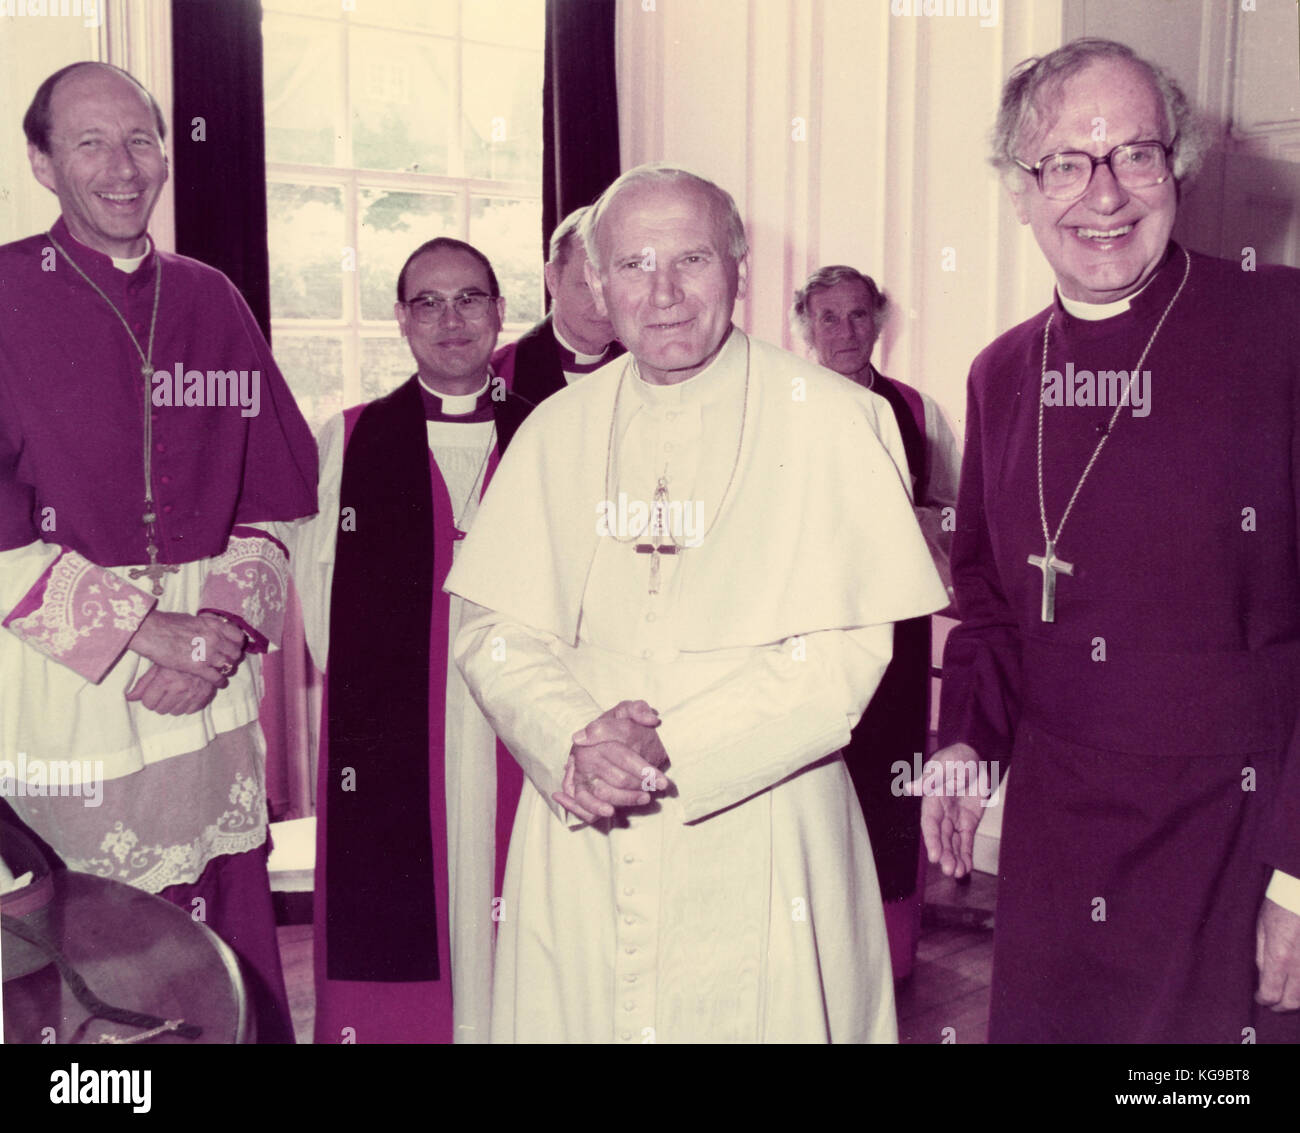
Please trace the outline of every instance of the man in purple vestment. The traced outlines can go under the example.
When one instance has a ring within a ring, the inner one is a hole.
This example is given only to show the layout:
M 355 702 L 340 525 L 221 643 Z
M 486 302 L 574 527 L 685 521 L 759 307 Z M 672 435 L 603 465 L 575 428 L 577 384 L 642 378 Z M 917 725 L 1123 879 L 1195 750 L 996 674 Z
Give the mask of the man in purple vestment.
M 981 761 L 1013 761 L 1002 837 L 989 1038 L 995 1042 L 1296 1042 L 1300 1025 L 1300 751 L 1295 734 L 1300 640 L 1300 340 L 1300 271 L 1202 257 L 1170 241 L 1180 192 L 1204 145 L 1185 97 L 1163 72 L 1111 40 L 1079 40 L 1015 68 L 1004 89 L 993 160 L 1057 278 L 1051 306 L 1000 337 L 977 357 L 970 373 L 967 435 L 952 562 L 960 623 L 945 651 L 939 762 L 949 783 Z M 957 793 L 923 799 L 923 828 L 931 859 L 955 877 L 969 872 L 980 799 Z
M 488 366 L 506 308 L 495 273 L 483 253 L 459 240 L 438 237 L 415 249 L 398 275 L 395 314 L 418 370 L 391 394 L 333 418 L 320 433 L 319 515 L 288 530 L 310 651 L 327 678 L 319 771 L 315 919 L 316 1042 L 368 1043 L 487 1042 L 493 943 L 507 845 L 523 775 L 498 743 L 449 658 L 450 639 L 460 626 L 462 602 L 441 589 L 499 457 L 532 406 L 507 388 Z
M 70 867 L 137 886 L 180 905 L 227 940 L 241 958 L 261 1041 L 292 1041 L 265 864 L 267 835 L 262 742 L 257 723 L 260 658 L 281 632 L 288 569 L 285 550 L 264 527 L 315 510 L 315 452 L 312 438 L 244 301 L 223 274 L 193 260 L 157 250 L 146 230 L 168 172 L 163 116 L 151 95 L 125 71 L 88 62 L 57 71 L 40 86 L 23 121 L 34 176 L 59 198 L 62 215 L 49 231 L 0 248 L 0 625 L 0 784 L 18 814 Z M 56 778 L 80 790 L 52 790 Z
M 534 405 L 624 353 L 624 348 L 615 340 L 612 322 L 599 312 L 583 271 L 586 260 L 578 228 L 588 210 L 585 206 L 568 214 L 551 235 L 544 275 L 552 306 L 547 316 L 518 339 L 495 351 L 492 357 L 493 371 L 514 391 Z

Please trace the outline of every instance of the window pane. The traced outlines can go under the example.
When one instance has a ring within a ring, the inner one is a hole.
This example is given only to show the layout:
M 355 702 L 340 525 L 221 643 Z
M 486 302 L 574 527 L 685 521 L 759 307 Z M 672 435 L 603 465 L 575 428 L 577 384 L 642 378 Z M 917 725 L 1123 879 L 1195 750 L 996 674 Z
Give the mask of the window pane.
M 341 318 L 343 313 L 342 288 L 342 259 L 345 242 L 341 187 L 268 182 L 268 235 L 272 318 Z
M 464 47 L 464 151 L 466 176 L 508 180 L 540 181 L 542 156 L 540 100 L 543 78 L 541 51 L 525 51 L 466 43 Z
M 378 338 L 366 337 L 361 340 L 361 397 L 366 402 L 382 396 L 397 388 L 416 371 L 416 363 L 404 338 Z
M 267 13 L 263 19 L 266 146 L 267 160 L 330 165 L 334 163 L 336 124 L 340 118 L 341 95 L 338 88 L 342 69 L 339 54 L 339 32 L 335 24 Z
M 354 21 L 392 25 L 432 32 L 450 36 L 456 33 L 458 0 L 358 0 L 349 17 Z
M 343 409 L 342 340 L 337 336 L 305 336 L 291 335 L 277 328 L 274 335 L 274 355 L 303 414 L 314 433 L 331 417 Z
M 403 264 L 412 251 L 426 241 L 442 235 L 458 236 L 460 229 L 457 219 L 457 198 L 453 196 L 390 191 L 377 188 L 361 188 L 359 195 L 361 294 L 361 316 L 366 319 L 392 319 L 397 277 Z
M 466 0 L 463 9 L 463 35 L 468 39 L 538 49 L 542 47 L 544 35 L 544 6 L 541 0 Z
M 353 165 L 359 168 L 448 174 L 452 132 L 451 125 L 457 102 L 454 90 L 454 45 L 449 41 L 416 35 L 357 28 L 349 30 L 351 101 L 353 132 Z
M 339 0 L 262 0 L 262 6 L 266 15 L 275 10 L 333 18 L 337 18 L 341 9 Z
M 507 320 L 512 323 L 536 321 L 541 318 L 542 256 L 541 243 L 541 202 L 496 198 L 472 197 L 470 207 L 470 241 L 491 260 L 503 294 L 507 300 Z

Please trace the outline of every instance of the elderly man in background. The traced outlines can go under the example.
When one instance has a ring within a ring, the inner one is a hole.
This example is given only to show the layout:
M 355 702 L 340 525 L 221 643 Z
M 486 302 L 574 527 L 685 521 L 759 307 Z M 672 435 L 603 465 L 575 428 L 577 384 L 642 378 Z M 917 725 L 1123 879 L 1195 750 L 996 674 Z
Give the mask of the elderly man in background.
M 1201 142 L 1187 100 L 1165 73 L 1117 42 L 1085 38 L 1017 66 L 1004 87 L 993 160 L 1057 278 L 1049 307 L 995 340 L 973 363 L 953 565 L 960 624 L 947 639 L 938 761 L 951 773 L 965 761 L 1014 759 L 1002 839 L 989 1038 L 996 1042 L 1296 1042 L 1299 1031 L 1300 975 L 1300 757 L 1295 734 L 1300 642 L 1300 475 L 1293 456 L 1300 448 L 1300 271 L 1208 258 L 1171 241 L 1181 184 L 1194 170 Z M 969 870 L 979 799 L 952 794 L 923 800 L 923 828 L 932 859 L 957 876 Z
M 309 646 L 318 667 L 326 671 L 327 705 L 319 770 L 315 922 L 316 1038 L 317 1042 L 486 1042 L 488 1037 L 494 909 L 522 776 L 470 698 L 449 654 L 463 606 L 441 588 L 499 459 L 531 406 L 496 382 L 488 365 L 506 310 L 494 270 L 478 248 L 442 236 L 417 247 L 398 274 L 395 314 L 418 368 L 395 392 L 333 418 L 322 431 L 319 516 L 290 533 Z
M 889 660 L 892 622 L 942 607 L 945 597 L 911 513 L 897 430 L 867 393 L 742 333 L 730 320 L 748 273 L 745 234 L 733 200 L 716 185 L 679 169 L 645 165 L 622 175 L 593 207 L 584 224 L 588 279 L 630 355 L 542 404 L 521 430 L 488 495 L 447 588 L 483 608 L 455 643 L 457 660 L 476 698 L 529 777 L 512 837 L 494 987 L 493 1041 L 893 1041 L 896 1036 L 888 955 L 867 834 L 840 753 Z
M 898 792 L 897 762 L 910 766 L 926 752 L 930 715 L 931 628 L 929 616 L 901 621 L 895 628 L 893 657 L 844 754 L 867 824 L 884 901 L 896 978 L 905 978 L 911 971 L 920 918 L 919 902 L 908 900 L 917 894 L 920 850 L 920 799 Z M 820 267 L 795 294 L 790 315 L 820 363 L 884 398 L 902 437 L 913 488 L 914 512 L 927 541 L 934 564 L 950 593 L 949 555 L 954 520 L 960 457 L 953 435 L 935 401 L 904 383 L 881 375 L 870 362 L 873 348 L 885 321 L 888 301 L 873 279 L 846 265 Z
M 544 275 L 552 306 L 549 314 L 520 338 L 496 351 L 491 359 L 494 373 L 505 381 L 507 386 L 534 405 L 624 353 L 624 347 L 614 339 L 614 330 L 608 318 L 599 311 L 584 273 L 586 257 L 578 229 L 587 209 L 583 207 L 572 212 L 553 230 Z
M 71 867 L 155 892 L 208 924 L 243 959 L 261 1041 L 293 1041 L 279 960 L 268 880 L 264 749 L 257 720 L 259 658 L 281 633 L 288 568 L 285 550 L 266 525 L 311 514 L 315 506 L 316 456 L 311 436 L 250 312 L 230 281 L 209 266 L 155 249 L 146 228 L 168 174 L 162 114 L 152 96 L 125 71 L 84 62 L 58 71 L 41 84 L 23 121 L 33 173 L 60 200 L 61 216 L 48 232 L 0 248 L 0 622 L 0 758 L 24 752 L 29 770 L 53 760 L 72 761 L 103 782 L 102 806 L 87 810 L 81 798 L 26 794 L 11 800 L 19 816 Z

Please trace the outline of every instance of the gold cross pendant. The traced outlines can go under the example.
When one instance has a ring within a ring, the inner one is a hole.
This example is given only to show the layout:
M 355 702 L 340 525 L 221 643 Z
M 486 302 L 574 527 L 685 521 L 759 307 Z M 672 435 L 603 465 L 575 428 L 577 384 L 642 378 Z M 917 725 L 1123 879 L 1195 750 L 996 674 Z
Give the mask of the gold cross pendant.
M 128 573 L 130 578 L 135 579 L 146 577 L 152 581 L 152 592 L 155 597 L 161 597 L 164 592 L 162 576 L 167 573 L 177 573 L 180 569 L 179 565 L 160 564 L 157 560 L 158 547 L 151 541 L 146 548 L 150 561 L 148 567 L 131 569 Z

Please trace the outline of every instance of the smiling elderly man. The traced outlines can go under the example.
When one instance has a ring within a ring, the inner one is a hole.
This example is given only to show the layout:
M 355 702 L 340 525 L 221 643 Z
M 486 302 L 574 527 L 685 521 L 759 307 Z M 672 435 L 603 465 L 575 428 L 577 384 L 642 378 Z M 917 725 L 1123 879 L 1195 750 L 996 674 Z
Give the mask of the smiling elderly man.
M 1168 77 L 1117 42 L 1082 39 L 1016 68 L 1004 88 L 994 162 L 1005 171 L 1017 215 L 1031 230 L 1057 278 L 1052 305 L 995 341 L 973 363 L 969 385 L 968 429 L 952 562 L 961 624 L 948 638 L 945 658 L 939 760 L 1013 760 L 1001 851 L 990 1029 L 992 1042 L 1296 1042 L 1300 1032 L 1300 990 L 1300 749 L 1294 739 L 1300 651 L 1300 475 L 1294 456 L 1300 449 L 1300 272 L 1197 256 L 1171 241 L 1181 182 L 1194 168 L 1198 144 L 1189 105 Z M 967 872 L 980 801 L 968 796 L 924 799 L 923 824 L 932 859 L 957 876 Z M 1149 372 L 1150 411 L 1048 397 L 1054 373 Z
M 889 660 L 893 621 L 938 609 L 946 599 L 909 506 L 900 437 L 874 397 L 838 376 L 747 337 L 730 320 L 748 273 L 744 229 L 728 193 L 679 169 L 650 166 L 626 172 L 594 205 L 584 228 L 589 282 L 631 355 L 545 401 L 522 428 L 487 497 L 447 588 L 486 609 L 462 630 L 455 652 L 472 692 L 531 780 L 519 807 L 508 864 L 494 988 L 493 1041 L 894 1041 L 896 1034 L 889 963 L 870 845 L 840 752 Z M 687 503 L 701 516 L 700 530 L 685 531 L 681 520 Z M 596 522 L 614 511 L 632 517 L 626 525 Z

